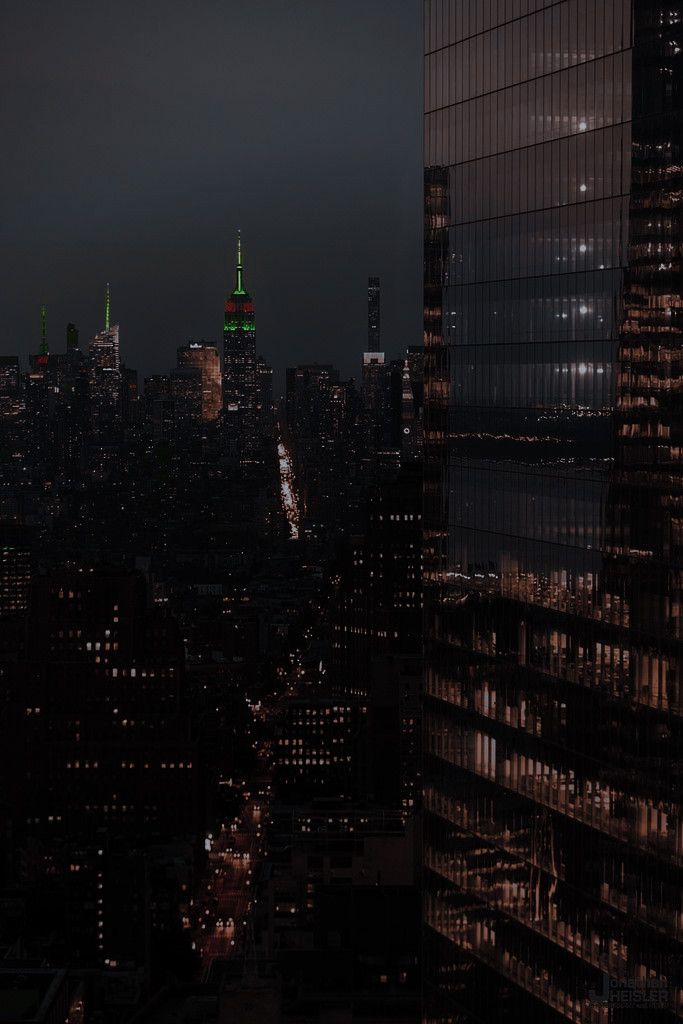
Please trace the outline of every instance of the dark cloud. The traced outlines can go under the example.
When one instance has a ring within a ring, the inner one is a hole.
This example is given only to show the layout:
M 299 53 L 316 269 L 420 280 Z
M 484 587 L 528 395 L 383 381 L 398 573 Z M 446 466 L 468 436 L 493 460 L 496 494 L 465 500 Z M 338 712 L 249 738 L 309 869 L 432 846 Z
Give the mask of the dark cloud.
M 365 337 L 365 284 L 369 273 L 382 276 L 384 345 L 389 352 L 419 341 L 421 176 L 421 5 L 419 0 L 237 0 L 89 0 L 23 0 L 4 12 L 0 54 L 0 131 L 4 141 L 2 167 L 0 351 L 26 354 L 37 346 L 39 303 L 48 303 L 51 345 L 61 348 L 66 321 L 75 319 L 87 339 L 100 325 L 104 281 L 112 281 L 114 316 L 120 322 L 124 358 L 144 374 L 171 366 L 176 346 L 189 337 L 219 338 L 224 294 L 230 280 L 234 231 L 240 226 L 245 240 L 247 281 L 257 300 L 259 348 L 279 367 L 306 360 L 335 361 L 346 373 L 356 372 Z

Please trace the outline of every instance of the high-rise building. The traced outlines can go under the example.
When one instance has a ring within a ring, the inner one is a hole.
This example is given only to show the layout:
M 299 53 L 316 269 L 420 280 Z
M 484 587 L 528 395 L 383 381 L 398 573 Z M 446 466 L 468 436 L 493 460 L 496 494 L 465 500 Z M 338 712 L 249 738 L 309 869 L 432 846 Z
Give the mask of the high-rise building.
M 120 419 L 121 403 L 121 375 L 119 357 L 119 329 L 118 325 L 95 335 L 89 346 L 90 368 L 90 396 L 93 430 L 96 437 L 111 437 L 117 423 Z
M 30 548 L 28 534 L 25 527 L 14 523 L 4 523 L 0 524 L 0 620 L 15 617 L 27 611 L 31 572 Z
M 118 371 L 120 367 L 119 340 L 119 326 L 115 325 L 95 334 L 89 346 L 89 352 L 92 368 L 99 371 L 106 370 Z
M 14 419 L 24 410 L 25 402 L 23 391 L 20 363 L 18 356 L 0 356 L 0 420 Z
M 39 372 L 45 370 L 48 364 L 50 355 L 47 331 L 47 307 L 43 303 L 40 308 L 40 343 L 38 353 L 30 355 L 30 360 L 31 370 Z
M 190 342 L 186 345 L 181 347 L 177 351 L 177 363 L 178 369 L 192 368 L 200 371 L 202 392 L 201 407 L 201 418 L 203 422 L 213 422 L 217 420 L 220 414 L 222 402 L 222 379 L 220 361 L 220 355 L 217 347 L 203 342 Z
M 381 346 L 380 343 L 380 281 L 379 277 L 368 277 L 368 349 L 373 352 L 379 351 Z
M 683 5 L 636 0 L 508 4 L 475 0 L 426 0 L 425 333 L 425 532 L 426 672 L 425 905 L 429 1021 L 674 1021 L 683 1011 L 680 904 L 683 839 L 680 768 L 682 740 L 681 487 L 683 285 L 682 152 L 683 64 L 680 39 Z
M 275 419 L 274 412 L 273 369 L 262 356 L 257 356 L 257 395 L 258 427 L 260 435 L 264 437 L 272 437 L 274 433 Z
M 367 504 L 361 528 L 353 534 L 337 558 L 334 595 L 329 616 L 331 645 L 329 673 L 332 692 L 364 709 L 362 786 L 367 798 L 410 812 L 416 809 L 419 786 L 419 713 L 422 640 L 422 477 L 420 463 L 406 461 L 401 467 L 385 466 L 381 477 L 368 487 Z
M 196 743 L 192 740 L 182 641 L 176 622 L 165 610 L 150 605 L 143 577 L 135 573 L 59 570 L 33 579 L 25 634 L 29 639 L 26 662 L 8 677 L 2 693 L 7 702 L 0 726 L 0 748 L 14 750 L 12 790 L 5 796 L 13 822 L 12 834 L 22 858 L 24 881 L 28 887 L 42 887 L 45 897 L 26 931 L 38 935 L 48 914 L 69 962 L 87 966 L 114 966 L 122 961 L 149 970 L 150 919 L 166 896 L 164 882 L 159 889 L 149 874 L 163 844 L 194 845 L 203 828 Z M 28 572 L 17 558 L 5 561 L 6 573 Z M 14 587 L 17 605 L 24 600 L 22 583 Z M 168 910 L 180 919 L 178 904 Z
M 124 422 L 129 425 L 136 421 L 141 414 L 141 407 L 139 400 L 138 373 L 136 369 L 122 365 L 121 370 L 122 412 Z
M 377 351 L 363 352 L 362 375 L 362 397 L 366 423 L 367 438 L 370 445 L 373 449 L 382 448 L 388 429 L 389 368 L 385 361 L 385 353 Z
M 173 431 L 173 406 L 171 398 L 171 387 L 169 375 L 155 375 L 145 379 L 143 400 L 144 406 L 144 414 L 147 432 L 157 441 L 170 439 Z
M 237 434 L 237 445 L 241 455 L 252 448 L 256 440 L 257 398 L 257 381 L 255 335 L 255 315 L 254 302 L 244 286 L 241 239 L 238 234 L 238 242 L 235 287 L 225 303 L 223 355 L 223 403 L 226 419 Z
M 110 289 L 107 283 L 105 299 L 104 329 L 94 335 L 89 345 L 88 352 L 90 372 L 90 403 L 93 435 L 98 441 L 109 443 L 117 438 L 121 424 L 122 402 L 122 382 L 118 324 L 112 325 L 110 321 Z

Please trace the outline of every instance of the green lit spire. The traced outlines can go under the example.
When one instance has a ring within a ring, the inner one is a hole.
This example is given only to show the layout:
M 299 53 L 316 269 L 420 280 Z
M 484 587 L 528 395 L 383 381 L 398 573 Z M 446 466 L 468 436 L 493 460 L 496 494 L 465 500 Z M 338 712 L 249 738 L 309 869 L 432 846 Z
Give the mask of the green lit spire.
M 243 271 L 241 245 L 241 233 L 238 229 L 237 244 L 237 255 L 236 278 L 236 284 L 232 295 L 245 295 L 246 293 L 243 284 Z
M 41 334 L 40 355 L 49 355 L 49 350 L 47 338 L 47 308 L 45 304 L 42 304 L 40 309 L 41 325 Z
M 105 320 L 104 327 L 105 331 L 108 331 L 110 327 L 110 286 L 108 281 L 106 285 L 105 300 Z

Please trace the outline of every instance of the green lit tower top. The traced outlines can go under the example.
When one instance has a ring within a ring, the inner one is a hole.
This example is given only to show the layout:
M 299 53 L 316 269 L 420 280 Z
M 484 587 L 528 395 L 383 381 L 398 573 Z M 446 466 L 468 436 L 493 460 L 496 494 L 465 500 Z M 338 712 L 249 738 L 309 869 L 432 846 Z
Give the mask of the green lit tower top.
M 257 426 L 257 364 L 255 342 L 255 311 L 253 301 L 245 287 L 241 237 L 238 231 L 235 284 L 225 303 L 224 310 L 223 377 L 223 408 L 226 421 L 238 444 L 239 451 L 243 454 L 247 453 L 255 442 Z
M 241 236 L 238 231 L 237 248 L 237 259 L 235 275 L 235 287 L 225 303 L 224 336 L 225 341 L 229 334 L 244 332 L 254 332 L 255 328 L 254 305 L 252 300 L 244 285 L 244 270 L 242 260 Z
M 236 282 L 235 288 L 232 294 L 235 295 L 245 295 L 246 293 L 243 284 L 243 269 L 241 247 L 241 234 L 238 230 L 237 249 Z

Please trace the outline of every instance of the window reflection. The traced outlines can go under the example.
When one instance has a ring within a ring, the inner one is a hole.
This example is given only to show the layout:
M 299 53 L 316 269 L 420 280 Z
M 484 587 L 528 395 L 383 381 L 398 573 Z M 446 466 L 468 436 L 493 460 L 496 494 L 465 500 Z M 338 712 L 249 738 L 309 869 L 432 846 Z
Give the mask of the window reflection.
M 683 1016 L 683 973 L 678 952 L 682 926 L 683 811 L 681 807 L 683 542 L 683 353 L 683 155 L 681 148 L 683 3 L 661 5 L 641 0 L 517 0 L 427 0 L 425 7 L 425 342 L 427 371 L 425 420 L 426 728 L 425 847 L 428 995 L 434 1000 L 433 1020 L 451 1020 L 460 1012 L 495 1021 L 499 996 L 513 1019 L 609 1021 L 611 1011 L 594 1000 L 605 974 L 618 983 L 656 980 L 662 1000 L 655 1009 L 667 1021 Z

